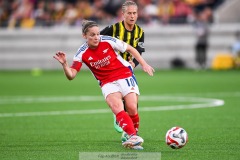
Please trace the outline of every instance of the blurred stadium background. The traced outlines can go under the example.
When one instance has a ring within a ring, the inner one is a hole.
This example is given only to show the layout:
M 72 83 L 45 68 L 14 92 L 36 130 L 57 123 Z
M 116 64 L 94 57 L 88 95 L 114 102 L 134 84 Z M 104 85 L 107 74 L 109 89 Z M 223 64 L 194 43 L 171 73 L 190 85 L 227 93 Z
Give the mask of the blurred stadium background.
M 51 58 L 56 51 L 61 50 L 66 52 L 70 61 L 83 40 L 81 37 L 81 21 L 84 19 L 92 19 L 99 23 L 101 28 L 121 20 L 121 5 L 123 1 L 119 0 L 57 0 L 0 0 L 0 70 L 16 70 L 37 68 L 44 69 L 58 69 L 60 65 Z M 139 16 L 138 23 L 145 29 L 145 42 L 146 52 L 142 55 L 157 69 L 163 69 L 177 67 L 181 67 L 197 69 L 198 65 L 195 60 L 195 54 L 196 32 L 194 24 L 197 20 L 197 14 L 207 9 L 207 18 L 210 28 L 207 55 L 206 67 L 209 68 L 213 67 L 213 62 L 219 54 L 225 54 L 218 64 L 215 63 L 215 68 L 233 68 L 231 57 L 229 63 L 229 56 L 232 57 L 232 46 L 236 40 L 235 34 L 240 28 L 240 11 L 238 7 L 240 4 L 240 0 L 136 0 L 139 6 Z
M 81 20 L 86 19 L 96 20 L 101 28 L 121 20 L 120 11 L 122 0 L 68 0 L 0 0 L 0 160 L 12 160 L 41 159 L 47 160 L 70 159 L 79 159 L 79 152 L 135 152 L 121 147 L 120 136 L 113 128 L 112 114 L 105 103 L 98 85 L 96 81 L 88 70 L 81 72 L 71 84 L 65 77 L 58 62 L 52 58 L 56 51 L 61 50 L 67 53 L 69 63 L 83 40 L 81 36 Z M 234 58 L 236 54 L 232 47 L 237 41 L 236 33 L 240 31 L 240 0 L 136 0 L 139 6 L 139 16 L 138 23 L 145 29 L 145 42 L 146 52 L 142 54 L 156 70 L 155 75 L 150 77 L 140 70 L 135 72 L 141 91 L 139 112 L 141 116 L 141 124 L 140 135 L 144 137 L 144 152 L 161 152 L 163 160 L 181 159 L 200 160 L 234 160 L 239 159 L 239 146 L 240 81 L 239 69 L 235 69 Z M 197 15 L 205 10 L 209 31 L 206 70 L 201 70 L 195 60 L 196 29 Z M 185 147 L 179 150 L 173 150 L 165 144 L 165 134 L 167 130 L 176 125 L 185 128 L 189 135 L 189 142 Z M 215 71 L 211 69 L 224 69 L 224 71 Z M 180 70 L 174 68 L 186 68 Z

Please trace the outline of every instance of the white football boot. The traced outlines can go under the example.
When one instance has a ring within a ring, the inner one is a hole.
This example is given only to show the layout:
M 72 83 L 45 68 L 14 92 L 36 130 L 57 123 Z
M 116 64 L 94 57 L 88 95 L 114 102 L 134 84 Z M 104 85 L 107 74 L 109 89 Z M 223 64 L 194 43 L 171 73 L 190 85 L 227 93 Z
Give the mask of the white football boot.
M 143 149 L 142 145 L 144 141 L 140 136 L 134 135 L 129 138 L 129 139 L 122 143 L 122 145 L 126 148 L 134 149 L 138 150 L 142 150 Z

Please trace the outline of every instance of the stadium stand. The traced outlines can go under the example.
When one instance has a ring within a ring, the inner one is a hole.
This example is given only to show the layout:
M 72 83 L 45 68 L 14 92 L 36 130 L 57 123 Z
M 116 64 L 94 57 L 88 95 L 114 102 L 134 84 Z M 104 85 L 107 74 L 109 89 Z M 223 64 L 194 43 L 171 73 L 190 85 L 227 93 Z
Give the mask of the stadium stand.
M 60 25 L 60 21 L 38 21 L 36 24 L 36 18 L 33 23 L 30 21 L 24 25 L 30 25 L 31 29 L 21 28 L 21 24 L 10 29 L 8 24 L 2 20 L 2 27 L 0 30 L 0 69 L 30 69 L 34 68 L 51 69 L 59 69 L 59 66 L 52 57 L 56 51 L 61 50 L 67 52 L 69 61 L 70 61 L 81 43 L 82 43 L 80 21 L 74 21 L 75 26 L 69 25 L 73 23 L 74 18 L 70 18 L 67 22 L 65 20 L 63 25 Z M 142 15 L 140 12 L 140 19 L 139 23 L 142 23 L 142 27 L 144 28 L 146 35 L 145 43 L 146 51 L 143 55 L 149 62 L 153 66 L 160 69 L 165 68 L 171 68 L 171 62 L 176 59 L 182 61 L 187 68 L 197 68 L 195 60 L 195 55 L 194 46 L 196 39 L 193 26 L 189 22 L 184 23 L 162 24 L 161 21 L 157 21 L 156 16 L 154 12 L 149 12 L 150 16 Z M 209 48 L 207 56 L 207 66 L 210 67 L 215 56 L 219 53 L 230 53 L 231 51 L 230 47 L 235 42 L 235 33 L 240 27 L 239 21 L 235 19 L 234 23 L 219 23 L 218 20 L 222 13 L 217 10 L 213 13 L 214 17 L 218 17 L 216 22 L 212 22 L 210 26 Z M 112 20 L 111 16 L 107 16 L 100 4 L 93 2 L 100 2 L 98 1 L 90 1 L 101 15 L 106 17 L 105 21 L 100 23 L 102 28 L 109 23 L 108 18 L 112 21 L 117 21 L 119 17 L 117 13 Z M 144 4 L 150 4 L 150 9 L 156 7 L 156 1 L 152 1 L 142 0 L 145 2 L 139 1 L 140 7 Z M 230 0 L 222 4 L 220 8 L 222 9 L 234 1 L 235 0 Z M 74 11 L 68 13 L 69 17 L 74 17 Z M 89 6 L 85 4 L 77 4 L 78 7 Z M 99 17 L 95 17 L 96 20 L 102 19 Z M 58 9 L 60 10 L 62 6 L 60 4 Z M 8 1 L 12 3 L 16 1 Z M 80 1 L 72 1 L 76 3 Z M 70 4 L 69 8 L 73 8 Z M 38 23 L 39 26 L 35 25 Z
M 216 17 L 216 21 L 219 23 L 233 23 L 240 22 L 239 10 L 240 2 L 239 0 L 228 0 L 227 3 L 225 3 L 219 7 L 217 11 L 215 13 Z
M 58 64 L 53 60 L 52 56 L 56 51 L 61 50 L 68 53 L 68 58 L 72 58 L 79 46 L 83 40 L 81 37 L 81 30 L 76 28 L 75 29 L 59 28 L 53 28 L 49 29 L 19 30 L 10 30 L 4 29 L 0 30 L 0 49 L 1 53 L 0 64 L 0 69 L 29 69 L 39 67 L 37 68 L 50 69 L 55 69 L 59 68 Z M 158 26 L 147 27 L 149 26 L 144 26 L 146 34 L 146 40 L 145 47 L 147 48 L 147 52 L 143 55 L 155 68 L 170 68 L 170 61 L 175 58 L 179 58 L 186 62 L 186 67 L 192 68 L 196 68 L 196 65 L 194 57 L 194 47 L 195 39 L 192 27 L 188 25 L 178 26 Z M 216 24 L 211 27 L 210 45 L 207 64 L 210 66 L 211 62 L 216 54 L 225 52 L 229 53 L 231 44 L 235 41 L 235 31 L 240 28 L 240 24 Z

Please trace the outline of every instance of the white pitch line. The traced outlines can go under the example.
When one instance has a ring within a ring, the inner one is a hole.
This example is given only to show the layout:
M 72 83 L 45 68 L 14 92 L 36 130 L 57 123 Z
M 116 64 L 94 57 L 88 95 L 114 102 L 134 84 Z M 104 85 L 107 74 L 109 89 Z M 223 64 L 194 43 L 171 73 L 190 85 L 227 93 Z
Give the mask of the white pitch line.
M 205 108 L 214 107 L 218 107 L 224 105 L 224 101 L 219 99 L 202 98 L 194 97 L 186 97 L 164 96 L 159 96 L 153 95 L 151 96 L 141 96 L 139 100 L 142 101 L 162 101 L 183 102 L 191 102 L 195 104 L 178 105 L 162 106 L 139 107 L 139 111 L 164 111 L 171 110 L 188 109 Z M 0 118 L 3 117 L 19 117 L 40 116 L 65 115 L 87 114 L 92 114 L 107 113 L 111 112 L 110 109 L 93 109 L 89 110 L 75 110 L 59 111 L 37 112 L 33 112 L 11 113 L 2 113 L 0 114 Z M 19 97 L 15 99 L 14 98 L 10 99 L 13 100 L 11 103 L 30 103 L 55 102 L 84 101 L 102 101 L 103 97 L 99 96 L 80 96 L 76 97 L 75 96 L 71 97 L 24 97 Z M 1 104 L 8 103 L 7 99 L 6 98 L 4 102 L 0 100 Z
M 70 102 L 87 101 L 104 101 L 103 96 L 52 96 L 54 97 L 46 96 L 37 97 L 29 96 L 16 96 L 10 97 L 6 96 L 8 97 L 0 97 L 0 105 L 3 104 L 11 104 L 28 103 L 48 103 L 65 102 Z
M 93 114 L 106 113 L 110 112 L 110 109 L 97 109 L 95 110 L 75 110 L 61 111 L 57 111 L 41 112 L 31 112 L 15 113 L 4 113 L 0 114 L 0 117 L 21 117 L 38 116 L 61 115 L 67 115 L 84 114 Z
M 173 93 L 169 94 L 165 94 L 163 95 L 170 96 L 202 96 L 207 97 L 205 96 L 209 97 L 207 96 L 214 97 L 240 97 L 240 92 L 234 91 L 236 92 L 213 92 L 197 93 L 179 93 L 171 94 Z
M 219 100 L 215 99 L 215 100 L 209 103 L 203 104 L 205 103 L 201 104 L 195 104 L 183 105 L 179 105 L 165 106 L 149 107 L 142 107 L 140 111 L 162 111 L 173 110 L 190 109 L 204 108 L 217 107 L 224 105 L 224 101 L 223 100 Z
M 0 105 L 7 104 L 11 104 L 36 103 L 48 103 L 67 102 L 76 102 L 87 101 L 85 102 L 92 101 L 100 101 L 104 102 L 104 100 L 103 96 L 40 96 L 36 97 L 32 96 L 0 96 Z M 195 94 L 184 94 L 185 97 L 178 95 L 179 94 L 174 95 L 170 95 L 166 94 L 167 95 L 158 95 L 140 96 L 139 99 L 141 101 L 161 101 L 166 100 L 182 102 L 182 101 L 189 102 L 205 102 L 209 100 L 211 101 L 213 99 L 206 98 L 202 98 L 196 97 L 198 98 L 188 97 L 189 96 L 194 96 Z M 240 96 L 240 92 L 232 93 L 226 93 L 226 95 L 231 95 L 231 96 L 235 95 L 236 96 Z M 210 95 L 215 96 L 213 95 L 217 96 L 216 95 L 214 92 L 213 94 L 209 93 L 210 94 L 203 94 L 210 96 Z M 197 95 L 202 95 L 200 94 L 196 94 Z M 223 95 L 223 94 L 224 93 L 220 94 Z

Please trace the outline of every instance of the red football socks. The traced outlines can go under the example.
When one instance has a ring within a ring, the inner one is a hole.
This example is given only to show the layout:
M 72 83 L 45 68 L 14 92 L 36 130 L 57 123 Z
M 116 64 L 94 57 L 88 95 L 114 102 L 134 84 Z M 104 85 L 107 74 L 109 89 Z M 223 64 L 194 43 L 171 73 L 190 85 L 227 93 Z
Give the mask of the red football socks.
M 136 135 L 136 130 L 135 130 L 133 122 L 129 115 L 123 110 L 124 111 L 119 112 L 116 116 L 117 121 L 120 127 L 129 135 Z
M 132 116 L 129 117 L 132 119 L 132 120 L 134 127 L 136 131 L 137 132 L 138 132 L 139 126 L 139 121 L 140 121 L 138 113 L 136 115 Z

